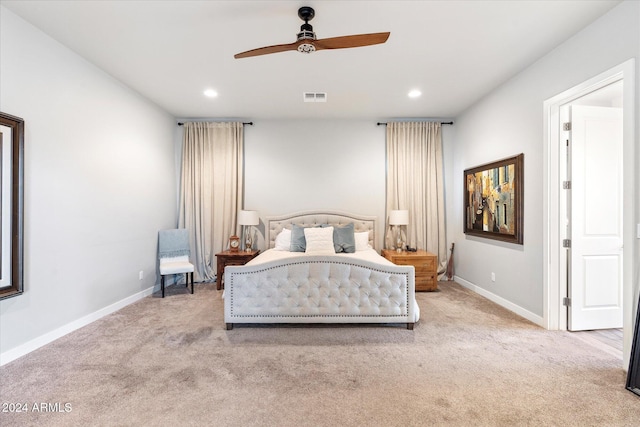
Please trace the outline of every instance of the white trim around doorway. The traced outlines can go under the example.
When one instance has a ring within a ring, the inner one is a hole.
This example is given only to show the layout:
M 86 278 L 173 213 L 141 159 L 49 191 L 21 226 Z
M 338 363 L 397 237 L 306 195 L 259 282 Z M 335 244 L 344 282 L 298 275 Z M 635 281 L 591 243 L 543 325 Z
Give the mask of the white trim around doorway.
M 624 355 L 623 366 L 628 366 L 632 340 L 633 314 L 635 304 L 633 279 L 635 243 L 635 212 L 637 208 L 635 165 L 637 153 L 634 146 L 635 114 L 635 60 L 631 59 L 553 97 L 544 102 L 544 128 L 543 219 L 543 317 L 544 327 L 550 330 L 567 330 L 567 309 L 561 303 L 567 292 L 563 275 L 566 275 L 566 256 L 561 249 L 563 237 L 561 219 L 561 178 L 560 130 L 561 122 L 560 107 L 569 103 L 585 95 L 623 79 L 623 128 L 624 176 L 623 193 L 625 197 L 623 209 L 624 220 L 623 225 L 624 253 L 623 257 L 624 307 Z

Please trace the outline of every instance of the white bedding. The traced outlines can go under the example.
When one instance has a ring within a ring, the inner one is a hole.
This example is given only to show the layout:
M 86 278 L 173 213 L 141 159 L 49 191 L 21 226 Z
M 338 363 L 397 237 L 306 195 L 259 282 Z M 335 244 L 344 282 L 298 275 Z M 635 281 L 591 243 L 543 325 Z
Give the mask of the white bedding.
M 247 263 L 246 266 L 257 265 L 270 261 L 283 260 L 291 258 L 303 256 L 306 254 L 302 252 L 279 251 L 281 250 L 268 249 Z M 347 259 L 355 259 L 369 261 L 387 265 L 395 265 L 388 260 L 380 255 L 373 249 L 370 248 L 369 249 L 355 252 L 356 253 L 347 253 L 333 254 L 337 256 L 344 257 Z

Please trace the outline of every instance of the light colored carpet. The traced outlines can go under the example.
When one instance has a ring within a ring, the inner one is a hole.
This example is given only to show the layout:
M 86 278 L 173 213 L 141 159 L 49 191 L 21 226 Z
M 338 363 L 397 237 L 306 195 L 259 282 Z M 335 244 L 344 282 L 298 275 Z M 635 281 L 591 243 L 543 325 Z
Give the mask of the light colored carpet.
M 401 326 L 284 326 L 238 327 L 225 331 L 221 293 L 211 284 L 197 285 L 193 296 L 181 288 L 169 288 L 165 300 L 152 295 L 0 368 L 0 402 L 27 404 L 28 413 L 0 413 L 1 426 L 139 426 L 143 425 L 246 426 L 423 426 L 435 425 L 528 426 L 637 426 L 640 422 L 640 399 L 625 389 L 625 373 L 615 357 L 566 333 L 544 330 L 452 282 L 440 283 L 441 292 L 417 294 L 423 317 L 412 332 Z M 52 412 L 33 412 L 33 404 L 46 403 Z

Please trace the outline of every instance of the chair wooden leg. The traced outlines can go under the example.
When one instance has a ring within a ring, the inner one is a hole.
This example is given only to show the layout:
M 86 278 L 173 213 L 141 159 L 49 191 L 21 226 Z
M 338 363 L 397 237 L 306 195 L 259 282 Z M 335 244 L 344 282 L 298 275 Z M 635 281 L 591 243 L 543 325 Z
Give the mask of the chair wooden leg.
M 194 272 L 192 272 L 190 273 L 191 277 L 191 294 L 194 294 Z
M 163 274 L 161 277 L 161 290 L 162 298 L 164 298 L 165 294 L 165 277 Z

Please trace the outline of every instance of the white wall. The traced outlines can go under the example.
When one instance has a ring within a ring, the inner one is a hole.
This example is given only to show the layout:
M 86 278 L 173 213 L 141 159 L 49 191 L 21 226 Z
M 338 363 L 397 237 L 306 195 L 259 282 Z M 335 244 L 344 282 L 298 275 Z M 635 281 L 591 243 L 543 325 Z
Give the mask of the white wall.
M 261 218 L 276 215 L 307 210 L 333 210 L 378 216 L 378 228 L 376 237 L 378 248 L 384 245 L 386 192 L 386 127 L 376 125 L 376 119 L 358 121 L 338 120 L 280 120 L 254 121 L 255 126 L 245 126 L 245 208 L 258 210 Z M 447 145 L 452 126 L 443 126 L 443 145 Z
M 366 121 L 329 120 L 283 120 L 255 121 L 253 126 L 245 126 L 245 208 L 258 210 L 261 217 L 314 209 L 326 209 L 357 213 L 365 215 L 376 215 L 379 219 L 377 234 L 378 244 L 382 244 L 382 234 L 384 230 L 385 204 L 385 126 L 377 126 L 374 119 Z
M 108 310 L 149 292 L 155 281 L 157 230 L 174 227 L 176 222 L 174 144 L 175 122 L 172 117 L 6 9 L 0 7 L 0 110 L 25 119 L 24 295 L 0 301 L 0 362 L 4 363 L 85 323 Z M 144 280 L 138 280 L 139 270 L 144 271 Z
M 448 197 L 447 206 L 448 217 L 453 220 L 448 227 L 448 238 L 456 244 L 456 274 L 461 280 L 483 292 L 494 296 L 518 307 L 534 321 L 543 317 L 543 209 L 543 101 L 631 58 L 640 58 L 640 2 L 626 1 L 491 93 L 457 118 L 451 161 L 453 181 L 447 184 L 447 192 L 463 191 L 462 177 L 464 169 L 520 153 L 525 154 L 524 175 L 524 245 L 504 244 L 485 239 L 467 237 L 462 233 L 463 216 L 462 197 Z M 625 180 L 637 180 L 638 161 L 636 156 L 635 170 L 625 170 Z M 496 281 L 491 283 L 490 272 L 496 272 Z M 634 217 L 637 222 L 639 214 L 636 201 Z M 634 241 L 637 251 L 637 242 L 633 236 L 625 236 Z

